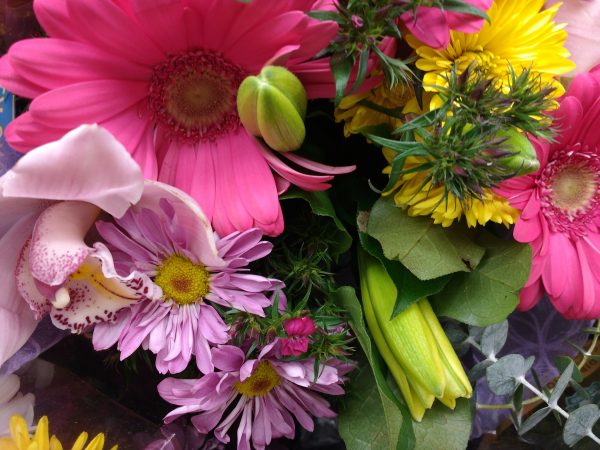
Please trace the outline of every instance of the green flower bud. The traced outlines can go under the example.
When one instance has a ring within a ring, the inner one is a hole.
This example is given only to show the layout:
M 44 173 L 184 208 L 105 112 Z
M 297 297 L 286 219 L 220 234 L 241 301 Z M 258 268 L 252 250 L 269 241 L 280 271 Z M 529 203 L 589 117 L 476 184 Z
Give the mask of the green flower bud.
M 285 152 L 297 150 L 303 143 L 305 136 L 304 118 L 306 111 L 307 102 L 305 89 L 299 79 L 292 73 L 283 67 L 275 66 L 265 66 L 258 76 L 249 76 L 240 85 L 237 97 L 237 107 L 239 116 L 244 127 L 253 135 L 262 137 L 267 144 L 276 151 Z
M 499 133 L 498 138 L 507 138 L 502 144 L 502 148 L 514 155 L 502 157 L 498 160 L 501 165 L 516 172 L 516 175 L 523 175 L 537 171 L 540 166 L 535 149 L 527 137 L 516 130 L 510 128 L 510 130 Z

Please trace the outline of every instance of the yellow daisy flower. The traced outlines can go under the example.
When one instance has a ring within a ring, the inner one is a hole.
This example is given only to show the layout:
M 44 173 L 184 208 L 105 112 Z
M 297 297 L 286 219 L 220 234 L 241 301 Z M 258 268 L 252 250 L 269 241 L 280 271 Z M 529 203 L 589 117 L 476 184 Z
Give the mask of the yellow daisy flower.
M 336 122 L 344 121 L 344 134 L 347 138 L 352 134 L 358 134 L 363 127 L 385 124 L 389 125 L 393 129 L 399 127 L 403 122 L 398 118 L 377 110 L 361 102 L 367 102 L 391 110 L 395 110 L 399 113 L 406 113 L 401 108 L 412 98 L 414 98 L 414 91 L 409 87 L 399 84 L 391 90 L 383 83 L 377 87 L 367 92 L 360 94 L 347 96 L 343 98 L 335 112 L 335 116 Z
M 10 437 L 0 437 L 0 449 L 5 450 L 63 450 L 62 444 L 55 436 L 49 437 L 48 417 L 44 416 L 39 420 L 35 434 L 30 436 L 26 422 L 22 416 L 12 416 L 10 420 Z M 88 438 L 87 432 L 83 432 L 79 436 L 71 448 L 71 450 L 103 450 L 105 438 L 102 433 L 97 435 L 86 445 Z M 117 450 L 117 446 L 113 446 L 110 450 Z
M 490 22 L 486 22 L 478 33 L 466 33 L 451 31 L 451 41 L 447 49 L 437 50 L 424 45 L 413 36 L 407 36 L 407 41 L 411 47 L 415 49 L 418 56 L 416 66 L 425 72 L 423 82 L 425 90 L 437 91 L 436 86 L 447 86 L 447 79 L 455 65 L 460 74 L 474 61 L 478 67 L 487 71 L 503 85 L 507 85 L 511 66 L 518 74 L 524 69 L 530 69 L 534 74 L 539 74 L 542 85 L 549 85 L 555 88 L 552 97 L 558 97 L 564 93 L 564 88 L 554 76 L 574 70 L 575 64 L 567 58 L 571 55 L 564 46 L 567 33 L 564 28 L 567 24 L 555 24 L 553 20 L 560 3 L 543 10 L 545 0 L 496 0 L 487 12 Z M 438 96 L 431 104 L 431 108 L 437 108 L 442 103 Z
M 512 208 L 507 200 L 488 189 L 486 189 L 480 199 L 466 199 L 461 202 L 453 194 L 448 193 L 445 199 L 444 186 L 433 187 L 430 183 L 424 183 L 428 173 L 424 171 L 402 174 L 393 188 L 382 195 L 393 195 L 394 201 L 398 206 L 405 208 L 410 216 L 431 216 L 436 224 L 440 224 L 444 227 L 450 226 L 455 220 L 459 221 L 464 214 L 468 226 L 484 225 L 489 221 L 503 224 L 507 227 L 515 223 L 519 213 L 516 209 Z M 408 169 L 423 163 L 424 159 L 419 157 L 408 157 L 404 167 Z M 393 158 L 394 152 L 384 148 L 384 154 L 389 162 Z M 383 172 L 389 174 L 392 166 L 388 166 Z

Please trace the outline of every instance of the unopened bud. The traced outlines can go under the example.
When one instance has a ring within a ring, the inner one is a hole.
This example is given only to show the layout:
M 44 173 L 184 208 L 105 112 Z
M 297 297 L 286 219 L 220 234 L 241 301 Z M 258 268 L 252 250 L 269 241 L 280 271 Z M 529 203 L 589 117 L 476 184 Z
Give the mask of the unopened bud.
M 265 66 L 258 76 L 249 76 L 240 85 L 237 97 L 237 108 L 240 119 L 245 128 L 253 135 L 262 137 L 269 146 L 275 150 L 282 152 L 297 150 L 303 143 L 305 136 L 304 118 L 306 111 L 307 101 L 305 89 L 299 79 L 287 69 L 277 66 Z
M 498 161 L 501 165 L 513 171 L 518 175 L 523 175 L 535 172 L 540 169 L 540 164 L 535 149 L 527 137 L 512 128 L 511 130 L 501 132 L 498 136 L 507 138 L 502 145 L 506 151 L 513 154 L 500 158 Z

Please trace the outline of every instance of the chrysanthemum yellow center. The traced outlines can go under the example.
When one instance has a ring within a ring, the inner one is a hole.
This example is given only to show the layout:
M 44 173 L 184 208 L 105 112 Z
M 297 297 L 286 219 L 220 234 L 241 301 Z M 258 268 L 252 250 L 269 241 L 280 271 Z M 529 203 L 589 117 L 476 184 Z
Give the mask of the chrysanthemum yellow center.
M 149 105 L 159 126 L 171 137 L 194 143 L 203 140 L 212 140 L 239 127 L 240 123 L 236 107 L 237 90 L 246 73 L 242 68 L 228 61 L 219 53 L 209 50 L 199 49 L 170 56 L 168 59 L 154 67 L 148 95 Z
M 209 274 L 204 265 L 195 263 L 187 258 L 180 255 L 173 255 L 162 261 L 158 269 L 154 281 L 163 291 L 164 299 L 170 299 L 181 305 L 189 304 L 199 302 L 204 298 L 209 291 L 210 287 L 209 280 Z
M 566 167 L 561 171 L 555 175 L 552 181 L 552 200 L 555 205 L 566 212 L 573 213 L 586 208 L 596 193 L 598 186 L 594 172 L 584 167 L 572 167 Z
M 270 364 L 268 361 L 260 361 L 255 367 L 251 375 L 247 379 L 242 382 L 238 382 L 234 384 L 234 388 L 241 394 L 252 398 L 258 396 L 264 396 L 279 385 L 280 377 Z

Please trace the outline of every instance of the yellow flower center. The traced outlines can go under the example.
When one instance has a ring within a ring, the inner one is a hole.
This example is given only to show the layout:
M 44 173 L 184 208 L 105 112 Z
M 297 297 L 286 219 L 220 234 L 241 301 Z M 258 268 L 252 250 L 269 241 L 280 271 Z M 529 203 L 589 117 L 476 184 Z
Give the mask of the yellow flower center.
M 209 279 L 210 275 L 203 264 L 196 264 L 184 256 L 178 255 L 173 255 L 165 259 L 158 268 L 154 281 L 163 290 L 164 298 L 172 300 L 181 305 L 189 304 L 200 302 L 206 295 L 210 289 Z
M 568 213 L 575 213 L 588 207 L 598 188 L 595 175 L 592 171 L 582 167 L 567 166 L 563 170 L 556 174 L 552 183 L 552 202 L 559 208 Z
M 238 382 L 234 384 L 234 388 L 241 394 L 252 398 L 258 396 L 264 396 L 279 385 L 280 377 L 270 364 L 268 361 L 262 361 L 256 365 L 251 375 L 247 379 L 242 382 Z

